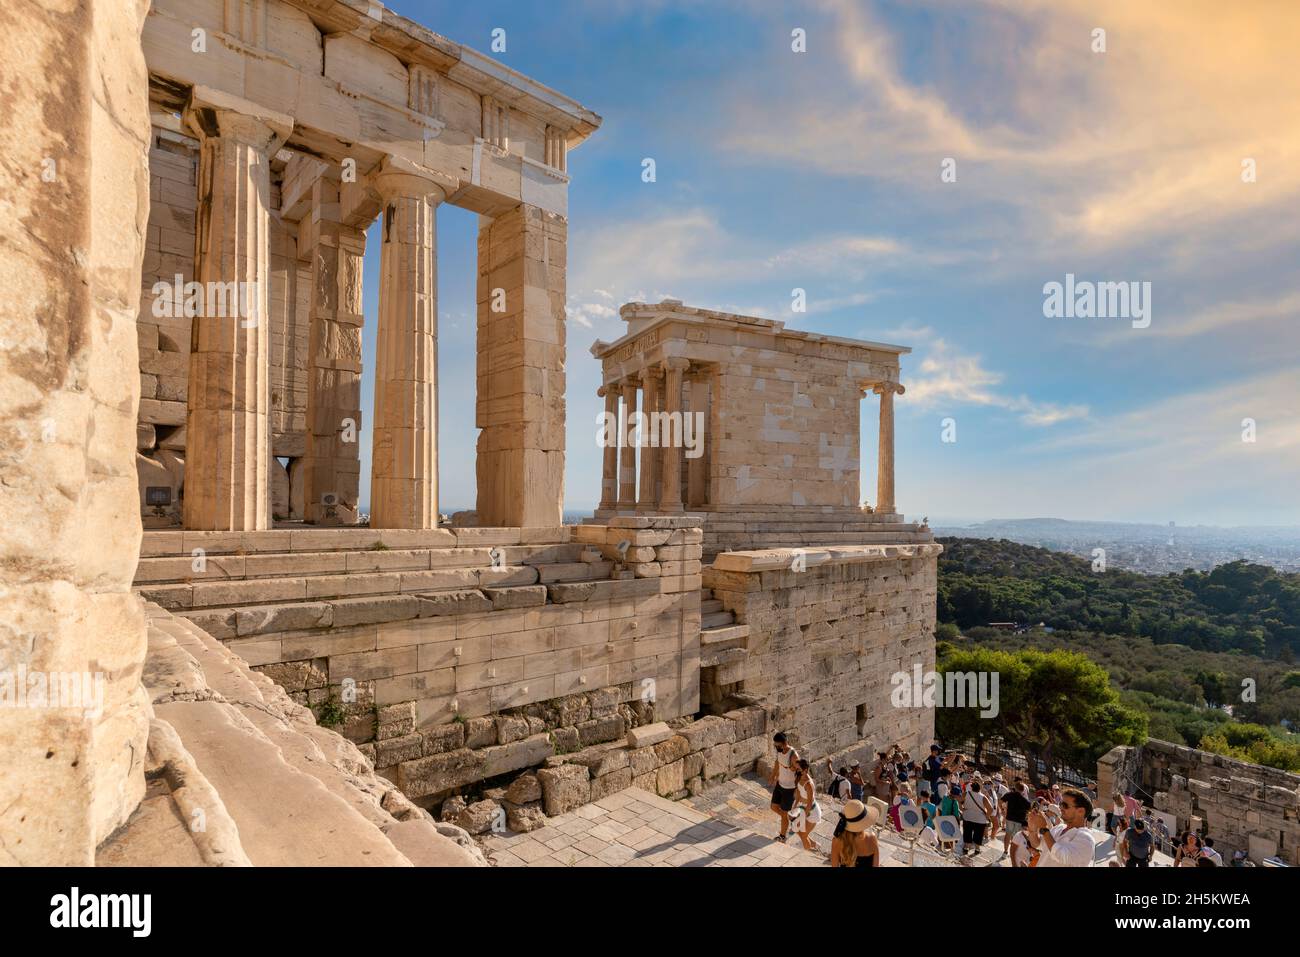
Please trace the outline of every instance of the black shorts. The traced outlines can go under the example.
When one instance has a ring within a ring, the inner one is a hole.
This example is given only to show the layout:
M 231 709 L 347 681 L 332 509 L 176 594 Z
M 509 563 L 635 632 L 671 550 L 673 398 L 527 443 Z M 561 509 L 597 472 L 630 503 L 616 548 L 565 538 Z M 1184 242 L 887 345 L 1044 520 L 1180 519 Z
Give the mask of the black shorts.
M 773 787 L 772 796 L 772 803 L 780 808 L 788 814 L 793 807 L 795 798 L 795 790 L 792 788 L 785 788 L 779 785 Z

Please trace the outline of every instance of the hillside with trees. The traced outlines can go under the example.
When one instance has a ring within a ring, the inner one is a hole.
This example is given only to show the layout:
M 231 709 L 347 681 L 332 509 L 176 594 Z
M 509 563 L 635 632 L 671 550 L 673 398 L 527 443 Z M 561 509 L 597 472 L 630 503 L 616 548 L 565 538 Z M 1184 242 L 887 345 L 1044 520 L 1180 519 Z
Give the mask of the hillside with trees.
M 1300 771 L 1300 679 L 1295 662 L 1300 646 L 1300 576 L 1236 561 L 1208 571 L 1152 576 L 1122 571 L 1094 572 L 1090 561 L 1004 540 L 941 539 L 946 549 L 939 562 L 938 611 L 941 667 L 969 664 L 960 656 L 974 651 L 1015 655 L 1028 651 L 1080 656 L 1104 670 L 1116 698 L 1094 701 L 1094 706 L 1123 709 L 1110 714 L 1112 725 L 1076 716 L 1081 731 L 1065 734 L 1064 750 L 1054 741 L 1058 760 L 1068 755 L 1075 767 L 1090 768 L 1095 756 L 1137 734 L 1181 743 L 1288 770 Z M 940 724 L 966 721 L 966 716 L 947 716 L 941 708 Z M 987 627 L 991 622 L 1016 623 L 1015 631 Z M 1146 728 L 1137 730 L 1133 715 L 1140 715 Z

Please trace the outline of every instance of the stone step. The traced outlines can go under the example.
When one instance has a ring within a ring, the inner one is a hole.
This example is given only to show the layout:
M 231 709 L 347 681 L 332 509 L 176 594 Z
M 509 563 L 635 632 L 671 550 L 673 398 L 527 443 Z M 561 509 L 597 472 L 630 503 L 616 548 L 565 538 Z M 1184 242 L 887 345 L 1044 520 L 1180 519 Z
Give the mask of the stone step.
M 527 566 L 531 567 L 588 564 L 608 566 L 603 560 L 584 561 L 585 546 L 578 544 L 400 549 L 346 549 L 312 552 L 268 552 L 257 554 L 225 554 L 204 552 L 198 555 L 141 557 L 134 580 L 137 585 L 187 582 L 361 574 L 383 572 Z
M 742 647 L 729 647 L 701 646 L 700 663 L 701 667 L 714 667 L 732 665 L 742 665 L 748 658 L 748 651 Z
M 241 844 L 250 861 L 257 866 L 346 866 L 359 864 L 409 866 L 408 862 L 379 831 L 315 779 L 290 766 L 279 749 L 236 711 L 215 700 L 157 705 L 156 716 L 170 724 L 186 744 L 200 771 L 214 785 L 239 829 Z
M 721 600 L 715 599 L 702 600 L 700 608 L 701 613 L 707 615 L 723 611 L 723 604 Z
M 613 565 L 607 561 L 468 568 L 442 568 L 330 574 L 301 577 L 234 578 L 208 581 L 136 583 L 136 591 L 145 598 L 173 611 L 213 607 L 230 607 L 383 595 L 420 594 L 470 588 L 496 588 L 542 584 L 608 580 L 612 575 Z
M 244 532 L 191 531 L 187 530 L 145 530 L 141 547 L 141 557 L 191 556 L 196 547 L 208 554 L 247 555 L 273 553 L 367 550 L 379 546 L 397 550 L 420 548 L 451 548 L 567 544 L 571 542 L 571 526 L 527 528 L 461 528 L 415 529 L 322 528 L 296 527 Z
M 702 615 L 701 628 L 706 630 L 716 628 L 725 627 L 735 622 L 734 614 L 730 611 L 718 611 L 711 613 Z
M 749 636 L 751 627 L 747 624 L 734 624 L 730 625 L 701 630 L 701 646 L 726 646 L 732 644 L 744 644 Z

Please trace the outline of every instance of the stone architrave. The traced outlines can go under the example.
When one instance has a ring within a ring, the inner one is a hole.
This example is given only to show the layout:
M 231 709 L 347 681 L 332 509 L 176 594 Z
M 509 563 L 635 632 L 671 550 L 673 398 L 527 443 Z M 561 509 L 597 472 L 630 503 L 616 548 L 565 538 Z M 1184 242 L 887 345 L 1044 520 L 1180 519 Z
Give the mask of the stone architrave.
M 308 377 L 306 446 L 302 464 L 307 522 L 329 525 L 356 523 L 359 485 L 360 385 L 362 366 L 362 282 L 365 232 L 340 223 L 338 182 L 324 174 L 312 183 L 309 236 L 312 286 L 308 340 Z
M 192 325 L 186 429 L 188 440 L 183 517 L 186 528 L 204 530 L 256 530 L 270 527 L 269 476 L 270 444 L 269 293 L 269 242 L 270 154 L 292 127 L 292 118 L 261 109 L 254 104 L 195 87 L 186 111 L 187 122 L 201 139 L 195 277 L 206 298 Z
M 437 179 L 387 164 L 374 177 L 374 186 L 382 199 L 380 307 L 377 334 L 370 527 L 420 529 L 438 526 L 437 443 L 436 209 L 446 196 L 444 185 Z

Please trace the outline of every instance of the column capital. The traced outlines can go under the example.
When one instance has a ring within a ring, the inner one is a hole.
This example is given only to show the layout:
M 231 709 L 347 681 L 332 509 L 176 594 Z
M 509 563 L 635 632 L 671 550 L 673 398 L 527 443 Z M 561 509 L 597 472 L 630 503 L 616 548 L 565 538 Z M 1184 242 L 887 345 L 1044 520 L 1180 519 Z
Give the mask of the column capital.
M 905 387 L 896 381 L 886 381 L 872 384 L 871 391 L 878 396 L 887 393 L 902 395 L 905 391 Z
M 391 155 L 384 159 L 369 178 L 371 185 L 384 202 L 403 197 L 435 197 L 435 202 L 441 202 L 460 185 L 457 180 L 399 157 Z
M 202 140 L 212 137 L 229 137 L 256 147 L 270 154 L 287 140 L 294 127 L 294 117 L 267 108 L 252 101 L 201 85 L 192 87 L 188 101 L 182 111 L 183 123 Z
M 603 398 L 607 395 L 609 391 L 609 387 L 603 384 L 597 388 L 596 393 L 598 397 Z
M 665 371 L 661 362 L 654 362 L 650 363 L 646 363 L 641 370 L 640 375 L 644 385 L 645 380 L 659 380 L 664 377 Z
M 690 360 L 684 357 L 674 356 L 665 359 L 662 364 L 666 371 L 675 371 L 684 373 L 690 368 Z

